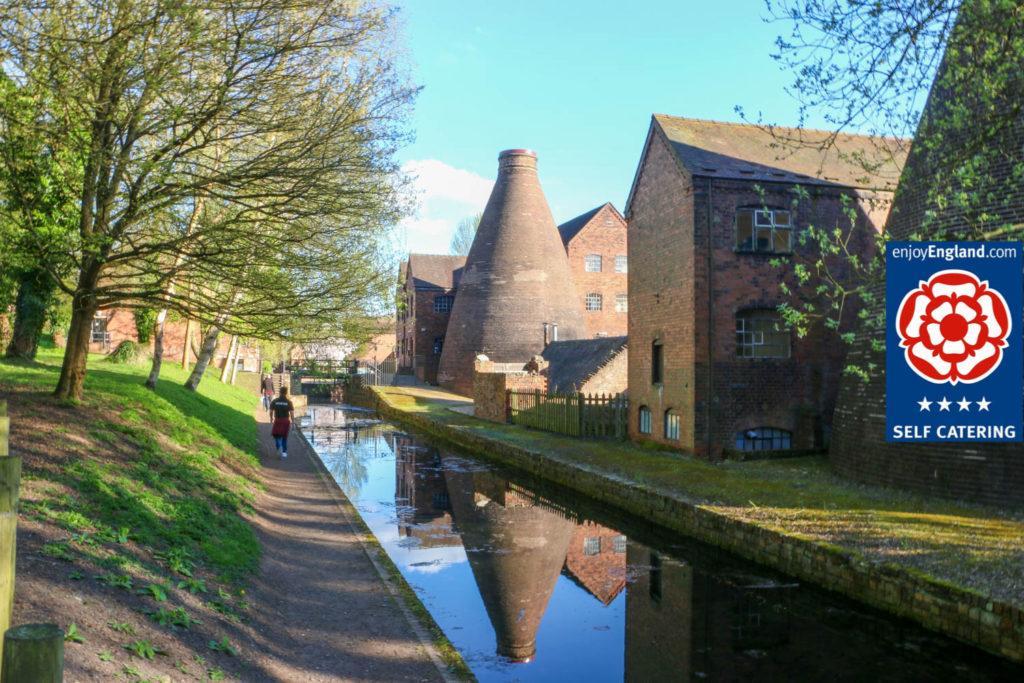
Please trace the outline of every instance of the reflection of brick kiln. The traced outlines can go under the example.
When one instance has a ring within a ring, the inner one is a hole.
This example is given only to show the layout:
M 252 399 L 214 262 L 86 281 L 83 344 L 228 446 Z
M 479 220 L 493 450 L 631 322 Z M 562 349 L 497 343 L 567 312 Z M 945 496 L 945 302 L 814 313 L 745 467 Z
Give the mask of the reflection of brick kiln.
M 498 654 L 518 662 L 530 661 L 536 653 L 536 635 L 564 563 L 576 525 L 558 512 L 544 507 L 527 497 L 510 490 L 507 481 L 487 472 L 471 472 L 459 467 L 444 468 L 454 519 L 463 541 L 474 577 L 496 636 Z
M 950 46 L 931 92 L 899 185 L 887 229 L 891 239 L 961 240 L 970 239 L 1012 239 L 1024 222 L 1024 186 L 1014 170 L 1024 163 L 1024 118 L 1019 111 L 1024 58 L 1019 47 L 1005 48 L 1013 32 L 998 35 L 991 27 L 1014 25 L 1015 4 L 965 3 L 950 42 Z M 900 485 L 952 498 L 1024 506 L 1024 464 L 1020 444 L 886 443 L 884 353 L 871 351 L 872 339 L 885 338 L 883 329 L 866 332 L 850 353 L 853 362 L 874 362 L 877 367 L 868 383 L 847 376 L 841 384 L 830 457 L 838 472 L 866 482 Z M 963 69 L 949 62 L 952 54 L 979 55 L 993 49 L 1016 64 L 1005 63 L 1004 74 L 1016 74 L 1001 92 L 979 74 L 962 73 Z M 877 307 L 884 306 L 884 288 L 880 283 L 875 291 Z M 962 106 L 977 109 L 965 117 Z M 1014 329 L 1017 344 L 1022 335 Z M 963 195 L 965 202 L 953 200 Z
M 439 384 L 466 395 L 472 392 L 474 358 L 481 352 L 497 363 L 524 362 L 544 349 L 546 323 L 558 325 L 558 338 L 574 339 L 586 336 L 581 304 L 574 286 L 565 250 L 538 179 L 536 154 L 527 150 L 508 150 L 500 153 L 498 175 L 462 273 L 444 343 L 438 374 Z

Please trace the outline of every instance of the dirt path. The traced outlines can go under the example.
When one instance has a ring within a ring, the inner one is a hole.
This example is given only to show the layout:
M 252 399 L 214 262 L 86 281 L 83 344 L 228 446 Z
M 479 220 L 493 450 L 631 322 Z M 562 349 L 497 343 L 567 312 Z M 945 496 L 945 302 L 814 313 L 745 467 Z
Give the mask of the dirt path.
M 257 411 L 267 491 L 258 500 L 252 522 L 262 545 L 261 571 L 251 590 L 253 641 L 251 652 L 260 652 L 255 663 L 269 678 L 285 681 L 437 681 L 444 679 L 404 611 L 376 570 L 348 518 L 337 491 L 332 491 L 320 478 L 311 459 L 316 457 L 298 434 L 291 434 L 289 459 L 278 461 L 265 414 Z

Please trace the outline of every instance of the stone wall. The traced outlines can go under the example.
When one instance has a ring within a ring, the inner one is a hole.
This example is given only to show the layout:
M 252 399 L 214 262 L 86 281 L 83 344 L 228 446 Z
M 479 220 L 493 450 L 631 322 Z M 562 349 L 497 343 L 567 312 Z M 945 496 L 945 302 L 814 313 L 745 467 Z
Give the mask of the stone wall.
M 539 391 L 546 394 L 547 388 L 547 377 L 536 371 L 526 371 L 523 364 L 495 363 L 485 359 L 477 359 L 474 366 L 474 383 L 473 387 L 474 415 L 479 418 L 495 422 L 504 423 L 508 420 L 506 397 L 506 392 L 510 390 L 521 391 Z

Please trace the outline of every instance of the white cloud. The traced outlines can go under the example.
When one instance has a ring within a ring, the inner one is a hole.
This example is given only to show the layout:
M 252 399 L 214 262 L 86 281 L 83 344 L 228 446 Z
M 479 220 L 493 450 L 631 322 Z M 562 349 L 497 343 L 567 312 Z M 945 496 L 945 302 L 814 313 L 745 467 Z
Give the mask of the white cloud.
M 456 168 L 435 159 L 409 161 L 403 165 L 403 171 L 413 177 L 417 203 L 416 213 L 402 222 L 401 226 L 405 232 L 408 250 L 413 252 L 446 253 L 456 225 L 461 219 L 482 211 L 491 192 L 493 181 L 466 170 Z

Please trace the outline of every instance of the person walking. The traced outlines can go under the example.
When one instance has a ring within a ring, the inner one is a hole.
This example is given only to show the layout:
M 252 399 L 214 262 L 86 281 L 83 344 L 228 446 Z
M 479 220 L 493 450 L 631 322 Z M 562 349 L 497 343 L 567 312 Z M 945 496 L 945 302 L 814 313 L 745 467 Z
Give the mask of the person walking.
M 294 419 L 294 407 L 287 395 L 287 387 L 281 387 L 278 397 L 269 403 L 269 409 L 272 425 L 271 433 L 274 438 L 278 454 L 280 459 L 287 458 L 287 441 L 291 423 Z
M 271 402 L 274 396 L 274 387 L 272 374 L 263 374 L 261 381 L 261 390 L 264 410 L 268 410 Z

